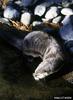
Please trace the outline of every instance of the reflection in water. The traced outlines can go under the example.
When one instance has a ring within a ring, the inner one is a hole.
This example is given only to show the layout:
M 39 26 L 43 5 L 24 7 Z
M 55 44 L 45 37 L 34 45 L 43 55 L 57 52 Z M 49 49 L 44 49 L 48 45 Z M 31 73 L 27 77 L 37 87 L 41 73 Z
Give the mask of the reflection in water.
M 60 96 L 65 95 L 65 96 L 69 95 L 73 95 L 73 86 L 67 82 L 61 77 L 65 72 L 64 68 L 57 73 L 48 77 L 47 78 L 42 80 L 38 82 L 34 80 L 32 74 L 34 71 L 34 70 L 40 62 L 42 60 L 39 58 L 34 59 L 31 57 L 27 57 L 25 56 L 23 57 L 22 53 L 16 49 L 12 47 L 4 41 L 0 39 L 0 100 L 11 100 L 9 99 L 14 100 L 49 100 L 53 98 L 53 96 Z

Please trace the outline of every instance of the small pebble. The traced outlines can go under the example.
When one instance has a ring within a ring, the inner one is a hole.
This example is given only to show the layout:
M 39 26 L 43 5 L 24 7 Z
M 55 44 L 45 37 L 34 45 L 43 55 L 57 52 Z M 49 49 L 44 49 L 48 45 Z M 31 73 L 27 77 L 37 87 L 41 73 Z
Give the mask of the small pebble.
M 39 25 L 43 22 L 39 21 L 33 21 L 32 25 L 35 26 Z
M 51 21 L 56 24 L 60 22 L 62 18 L 63 17 L 59 16 L 55 18 Z
M 16 4 L 20 6 L 21 8 L 23 5 L 21 1 L 22 0 L 18 0 L 14 2 Z
M 32 14 L 28 12 L 24 12 L 21 16 L 21 20 L 20 20 L 23 24 L 27 26 L 31 23 L 32 15 Z
M 6 18 L 2 18 L 1 16 L 0 21 L 0 22 L 10 25 L 10 23 L 8 19 Z
M 49 20 L 45 18 L 42 18 L 43 23 L 44 22 L 47 22 Z
M 66 16 L 73 15 L 73 10 L 69 8 L 64 8 L 61 10 L 61 14 L 66 15 Z
M 62 0 L 62 6 L 64 7 L 68 7 L 72 4 L 72 0 Z
M 43 14 L 44 16 L 45 10 L 46 12 L 46 7 L 40 4 L 41 5 L 36 6 L 34 11 L 34 15 L 37 15 L 41 17 Z

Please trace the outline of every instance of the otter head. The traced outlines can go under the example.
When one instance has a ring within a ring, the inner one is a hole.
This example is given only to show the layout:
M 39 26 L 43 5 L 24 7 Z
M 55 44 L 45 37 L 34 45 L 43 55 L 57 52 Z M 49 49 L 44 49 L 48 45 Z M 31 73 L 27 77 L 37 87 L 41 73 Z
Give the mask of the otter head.
M 52 74 L 52 69 L 48 63 L 48 61 L 44 61 L 40 63 L 39 66 L 38 66 L 33 74 L 34 79 L 38 81 L 41 79 L 42 79 L 51 74 Z

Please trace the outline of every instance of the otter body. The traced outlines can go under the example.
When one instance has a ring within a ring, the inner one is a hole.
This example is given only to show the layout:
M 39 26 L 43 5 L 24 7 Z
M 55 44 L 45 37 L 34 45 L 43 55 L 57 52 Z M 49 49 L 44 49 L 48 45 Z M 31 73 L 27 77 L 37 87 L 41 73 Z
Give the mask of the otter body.
M 61 66 L 58 66 L 59 63 L 63 61 L 63 57 L 60 45 L 59 44 L 56 40 L 56 39 L 51 36 L 48 34 L 42 31 L 34 31 L 30 33 L 26 36 L 25 37 L 23 43 L 23 53 L 27 55 L 30 55 L 34 57 L 39 57 L 37 56 L 41 57 L 42 61 L 37 67 L 35 70 L 35 72 L 33 74 L 35 80 L 38 80 L 44 78 L 49 75 L 57 71 Z

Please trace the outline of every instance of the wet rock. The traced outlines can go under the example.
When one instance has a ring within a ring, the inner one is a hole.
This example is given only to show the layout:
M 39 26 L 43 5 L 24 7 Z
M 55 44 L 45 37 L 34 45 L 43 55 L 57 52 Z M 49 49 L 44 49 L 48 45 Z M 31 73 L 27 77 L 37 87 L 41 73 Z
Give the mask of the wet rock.
M 0 21 L 0 22 L 10 25 L 10 23 L 8 19 L 6 18 L 2 18 L 1 16 Z
M 69 54 L 73 55 L 73 40 L 66 42 L 65 45 L 66 50 L 70 53 Z
M 49 20 L 45 18 L 42 18 L 43 23 L 44 22 L 47 22 Z M 50 21 L 51 21 L 51 20 L 50 19 Z
M 4 39 L 6 41 L 11 45 L 12 45 L 16 48 L 21 51 L 22 46 L 22 42 L 23 38 L 27 35 L 27 32 L 23 31 L 25 32 L 15 29 L 17 28 L 12 27 L 11 22 L 10 25 L 6 24 L 6 22 L 2 23 L 4 22 L 0 22 L 0 37 Z M 3 20 L 2 19 L 2 21 L 3 21 Z
M 53 6 L 53 2 L 49 1 L 49 2 L 46 0 L 45 2 L 41 3 L 41 5 L 47 7 L 45 8 L 49 8 L 52 4 Z
M 32 25 L 35 26 L 39 25 L 43 22 L 39 21 L 33 21 Z
M 11 19 L 15 19 L 20 17 L 20 12 L 16 9 L 10 6 L 9 7 L 8 5 L 4 11 L 3 16 L 6 18 Z
M 36 6 L 34 11 L 34 15 L 36 15 L 40 16 L 44 15 L 45 11 L 46 11 L 46 7 L 41 4 L 37 6 Z
M 23 24 L 27 26 L 31 23 L 32 15 L 30 12 L 24 12 L 21 16 L 21 20 L 20 20 Z
M 63 25 L 60 29 L 60 32 L 59 33 L 62 39 L 66 41 L 68 41 L 73 40 L 73 16 L 66 16 L 63 21 L 62 20 Z
M 64 75 L 63 76 L 64 79 L 70 83 L 73 84 L 73 71 L 69 72 L 68 74 Z
M 62 8 L 61 4 L 60 6 L 58 6 L 59 9 L 63 9 Z
M 62 17 L 60 16 L 57 17 L 52 20 L 52 22 L 57 24 L 58 23 L 61 21 Z
M 2 0 L 0 0 L 0 7 L 2 7 Z
M 24 7 L 27 7 L 32 5 L 36 3 L 38 0 L 22 0 L 22 3 Z
M 59 9 L 55 6 L 53 6 L 46 12 L 45 17 L 45 18 L 49 20 L 54 18 L 54 17 L 58 16 L 59 12 Z
M 73 10 L 69 8 L 64 8 L 61 10 L 61 14 L 68 16 L 66 15 L 70 16 L 68 15 L 73 15 Z
M 61 23 L 63 23 L 63 25 L 66 25 L 69 21 L 70 23 L 70 16 L 65 16 Z
M 61 28 L 59 33 L 61 37 L 64 41 L 64 47 L 69 54 L 73 55 L 73 16 L 66 16 L 63 21 L 62 20 L 63 26 Z
M 65 7 L 69 7 L 73 2 L 72 0 L 62 0 L 62 6 Z
M 14 2 L 16 4 L 20 6 L 21 8 L 23 5 L 21 1 L 22 0 L 18 0 Z

